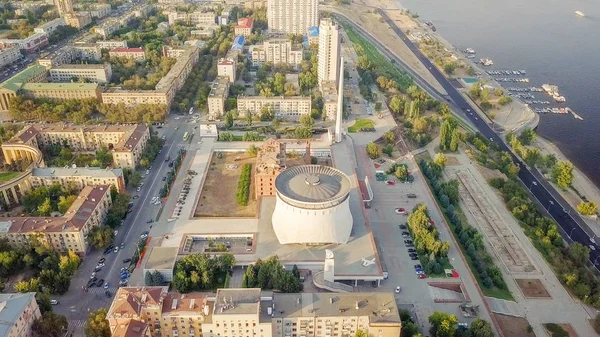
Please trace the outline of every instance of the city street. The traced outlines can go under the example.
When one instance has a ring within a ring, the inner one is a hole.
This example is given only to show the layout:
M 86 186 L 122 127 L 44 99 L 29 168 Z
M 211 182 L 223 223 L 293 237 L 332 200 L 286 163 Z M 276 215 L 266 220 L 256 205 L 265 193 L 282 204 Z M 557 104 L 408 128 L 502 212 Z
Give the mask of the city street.
M 123 263 L 124 259 L 131 258 L 135 252 L 142 233 L 150 230 L 155 223 L 146 223 L 150 219 L 155 220 L 162 206 L 151 204 L 152 197 L 157 196 L 164 183 L 162 179 L 170 169 L 165 159 L 169 157 L 173 159 L 180 148 L 187 143 L 183 141 L 183 135 L 186 131 L 192 133 L 193 129 L 197 124 L 188 124 L 186 115 L 175 121 L 176 115 L 171 115 L 168 124 L 159 129 L 153 128 L 157 132 L 159 137 L 166 136 L 166 142 L 151 167 L 150 174 L 144 177 L 144 184 L 138 193 L 134 187 L 127 190 L 132 196 L 139 195 L 139 198 L 132 200 L 134 204 L 131 211 L 120 228 L 114 242 L 115 246 L 125 245 L 123 249 L 104 255 L 102 250 L 90 250 L 73 278 L 68 292 L 62 296 L 52 296 L 61 302 L 54 307 L 55 312 L 65 315 L 69 321 L 70 330 L 74 332 L 74 336 L 83 336 L 83 329 L 88 313 L 101 307 L 109 307 L 119 285 L 120 275 L 120 268 L 129 266 L 129 263 Z M 104 279 L 109 285 L 110 299 L 105 294 L 106 290 L 102 287 L 91 286 L 86 294 L 83 289 L 90 277 L 99 259 L 106 258 L 105 265 L 95 276 L 99 279 Z M 142 176 L 146 173 L 142 170 Z

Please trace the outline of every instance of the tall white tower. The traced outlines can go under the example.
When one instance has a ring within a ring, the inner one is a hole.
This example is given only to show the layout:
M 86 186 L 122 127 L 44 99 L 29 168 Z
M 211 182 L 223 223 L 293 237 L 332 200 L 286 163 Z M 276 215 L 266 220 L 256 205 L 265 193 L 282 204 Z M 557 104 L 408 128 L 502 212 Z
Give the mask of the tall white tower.
M 339 26 L 334 23 L 330 18 L 325 18 L 320 21 L 319 32 L 319 42 L 318 65 L 318 84 L 321 86 L 322 81 L 334 81 L 338 82 L 340 64 L 339 61 L 340 60 L 341 36 Z
M 268 0 L 267 7 L 268 28 L 270 32 L 278 34 L 306 34 L 307 28 L 318 24 L 319 6 L 319 0 Z
M 344 75 L 344 60 L 341 56 L 340 63 L 339 84 L 338 88 L 337 99 L 338 99 L 337 106 L 336 124 L 335 133 L 335 142 L 338 143 L 342 141 L 342 129 L 343 107 L 343 97 Z

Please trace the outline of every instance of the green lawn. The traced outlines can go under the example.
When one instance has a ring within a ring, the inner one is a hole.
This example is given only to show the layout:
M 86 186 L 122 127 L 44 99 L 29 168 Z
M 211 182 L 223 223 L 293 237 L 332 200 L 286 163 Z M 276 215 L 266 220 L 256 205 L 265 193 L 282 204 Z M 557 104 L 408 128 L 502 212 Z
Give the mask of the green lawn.
M 360 129 L 365 128 L 372 128 L 374 127 L 374 123 L 372 120 L 368 119 L 359 119 L 355 121 L 355 122 L 352 126 L 348 127 L 348 132 L 353 133 L 359 132 Z
M 4 182 L 9 181 L 14 178 L 21 174 L 20 172 L 0 172 L 0 182 Z
M 397 68 L 389 59 L 384 56 L 370 43 L 343 21 L 340 21 L 352 43 L 361 47 L 362 47 L 362 53 L 357 50 L 357 54 L 366 56 L 370 60 L 377 72 L 385 74 L 389 77 L 394 79 L 397 81 L 400 88 L 405 90 L 414 83 L 411 77 L 405 72 Z

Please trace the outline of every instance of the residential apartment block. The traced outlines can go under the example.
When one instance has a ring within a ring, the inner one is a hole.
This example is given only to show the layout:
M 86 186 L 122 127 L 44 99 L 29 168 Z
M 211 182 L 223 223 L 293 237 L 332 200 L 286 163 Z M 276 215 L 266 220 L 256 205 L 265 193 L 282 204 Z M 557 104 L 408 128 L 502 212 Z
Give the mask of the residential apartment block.
M 109 104 L 118 104 L 122 103 L 128 106 L 144 104 L 155 104 L 168 106 L 171 103 L 165 92 L 158 92 L 154 90 L 128 90 L 117 88 L 107 88 L 101 95 L 102 99 L 102 103 Z
M 303 336 L 324 337 L 342 337 L 353 336 L 361 329 L 367 336 L 380 337 L 399 337 L 401 330 L 401 322 L 393 293 L 300 293 L 288 294 L 265 292 L 255 288 L 235 289 L 237 288 L 218 289 L 216 294 L 210 293 L 191 293 L 187 294 L 169 293 L 167 287 L 120 287 L 106 315 L 113 337 L 124 337 L 123 331 L 134 324 L 149 337 L 168 336 L 215 337 L 299 337 Z
M 85 12 L 80 12 L 74 13 L 76 12 L 72 13 L 68 13 L 63 16 L 64 19 L 66 24 L 72 27 L 79 29 L 81 29 L 88 25 L 92 23 L 92 18 L 89 13 Z
M 114 125 L 80 126 L 71 126 L 56 124 L 30 125 L 21 130 L 18 134 L 0 146 L 6 162 L 10 163 L 14 160 L 31 156 L 31 152 L 49 145 L 66 143 L 74 151 L 95 151 L 102 147 L 109 149 L 113 156 L 113 163 L 115 167 L 128 168 L 135 168 L 150 137 L 149 127 L 143 124 L 122 126 Z
M 228 77 L 230 82 L 235 82 L 236 78 L 236 60 L 222 58 L 218 60 L 217 66 L 217 70 L 218 76 L 224 76 Z
M 8 293 L 0 294 L 0 319 L 2 323 L 0 330 L 0 337 L 13 337 L 30 336 L 33 323 L 35 320 L 41 318 L 41 313 L 35 298 L 36 294 L 35 292 L 29 292 L 25 293 Z
M 305 34 L 307 28 L 318 24 L 319 14 L 319 0 L 268 0 L 267 7 L 267 15 L 269 31 L 276 34 L 286 35 L 291 34 Z
M 49 69 L 64 64 L 69 64 L 75 60 L 86 61 L 100 61 L 102 56 L 100 46 L 92 43 L 75 43 L 73 44 L 69 44 L 57 50 L 38 59 L 38 64 L 42 65 Z
M 63 18 L 57 18 L 55 19 L 40 25 L 35 28 L 34 27 L 34 32 L 37 33 L 44 33 L 48 35 L 48 36 L 52 34 L 57 28 L 61 26 L 65 26 L 66 24 Z
M 101 95 L 101 88 L 98 83 L 27 83 L 22 85 L 20 91 L 24 96 L 37 99 L 42 98 L 46 98 L 59 100 L 76 99 L 86 99 L 91 98 L 96 99 L 100 99 Z
M 333 22 L 329 17 L 321 20 L 319 28 L 319 37 L 318 72 L 318 82 L 320 87 L 322 81 L 334 81 L 337 85 L 339 78 L 341 51 L 341 36 L 338 25 Z
M 0 111 L 8 111 L 11 98 L 15 97 L 23 85 L 27 83 L 46 82 L 47 80 L 47 71 L 45 67 L 38 65 L 33 65 L 21 71 L 1 84 L 0 87 Z
M 119 192 L 123 192 L 125 189 L 123 170 L 119 168 L 115 169 L 107 169 L 95 167 L 61 168 L 63 167 L 47 167 L 45 168 L 34 168 L 29 178 L 32 188 L 43 186 L 49 186 L 55 184 L 59 184 L 62 186 L 71 186 L 78 189 L 82 189 L 86 186 L 109 185 L 115 186 Z
M 126 40 L 120 41 L 122 40 L 106 40 L 102 41 L 97 41 L 96 44 L 102 49 L 106 49 L 110 50 L 118 48 L 128 48 L 127 42 Z
M 81 78 L 97 83 L 109 83 L 112 75 L 112 69 L 109 63 L 103 64 L 64 64 L 50 69 L 49 72 L 50 78 L 52 82 L 69 82 Z
M 251 35 L 252 33 L 253 25 L 254 23 L 252 18 L 239 18 L 237 24 L 234 28 L 234 32 L 236 36 L 243 36 L 247 37 Z
M 23 57 L 20 51 L 17 47 L 11 47 L 4 49 L 0 50 L 0 68 L 2 68 L 8 65 L 11 65 L 16 61 L 22 58 Z
M 328 80 L 321 82 L 321 87 L 322 95 L 324 103 L 323 112 L 324 116 L 326 116 L 327 120 L 336 120 L 338 99 L 337 92 L 337 86 L 335 81 L 330 81 Z
M 143 48 L 116 48 L 114 49 L 109 51 L 109 56 L 112 57 L 119 57 L 124 58 L 133 59 L 137 61 L 141 61 L 145 60 L 145 52 Z
M 300 48 L 293 49 L 291 41 L 287 39 L 271 39 L 264 41 L 263 45 L 251 46 L 251 58 L 253 65 L 261 65 L 265 63 L 271 63 L 275 65 L 281 64 L 300 65 L 303 59 L 303 50 Z
M 303 115 L 311 113 L 311 98 L 308 96 L 274 96 L 270 97 L 262 96 L 239 96 L 237 102 L 237 110 L 239 111 L 240 117 L 244 117 L 247 111 L 251 112 L 253 116 L 260 114 L 262 107 L 270 107 L 274 111 L 275 118 L 283 120 L 298 120 Z
M 12 217 L 0 218 L 0 238 L 4 238 L 13 246 L 29 244 L 33 237 L 57 251 L 64 252 L 71 250 L 81 255 L 85 255 L 88 245 L 86 237 L 92 228 L 103 225 L 108 211 L 112 204 L 109 185 L 100 185 L 95 187 L 89 186 L 84 187 L 73 203 L 62 217 Z
M 229 85 L 230 87 L 229 77 L 225 76 L 218 76 L 215 80 L 211 85 L 211 89 L 209 95 L 207 99 L 208 109 L 208 116 L 209 120 L 213 120 L 218 119 L 225 114 L 225 102 L 229 95 Z
M 48 40 L 48 35 L 45 33 L 35 33 L 24 39 L 0 39 L 0 49 L 3 49 L 11 47 L 15 47 L 25 53 L 32 53 L 44 48 L 49 45 Z
M 63 16 L 65 14 L 70 13 L 74 11 L 73 5 L 73 1 L 71 0 L 54 0 L 54 3 L 58 10 L 59 14 L 59 15 Z
M 172 11 L 173 12 L 168 12 L 168 21 L 170 25 L 172 25 L 177 22 L 182 22 L 187 25 L 204 26 L 210 26 L 216 24 L 216 14 L 213 12 L 203 12 L 197 11 L 189 13 Z

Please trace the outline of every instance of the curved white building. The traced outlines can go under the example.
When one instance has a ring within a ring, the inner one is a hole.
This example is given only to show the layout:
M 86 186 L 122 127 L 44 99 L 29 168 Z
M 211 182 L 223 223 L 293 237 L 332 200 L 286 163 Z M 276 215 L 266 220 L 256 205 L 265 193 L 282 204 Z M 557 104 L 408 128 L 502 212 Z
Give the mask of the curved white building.
M 280 173 L 275 180 L 276 196 L 276 205 L 272 218 L 273 228 L 278 239 L 281 244 L 290 244 L 294 243 L 311 244 L 346 243 L 350 237 L 353 221 L 349 205 L 350 180 L 343 172 L 331 167 L 316 165 L 303 165 L 291 167 Z

